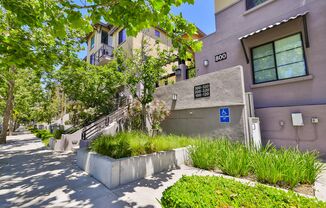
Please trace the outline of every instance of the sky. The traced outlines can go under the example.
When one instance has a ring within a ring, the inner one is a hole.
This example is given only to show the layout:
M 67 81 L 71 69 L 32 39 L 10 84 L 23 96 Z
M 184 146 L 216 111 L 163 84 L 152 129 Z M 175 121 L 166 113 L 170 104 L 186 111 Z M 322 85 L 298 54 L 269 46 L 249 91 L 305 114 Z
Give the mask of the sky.
M 195 0 L 195 4 L 194 5 L 184 4 L 182 6 L 175 8 L 171 9 L 173 14 L 177 14 L 182 13 L 183 17 L 188 20 L 188 21 L 193 23 L 200 29 L 207 34 L 207 35 L 212 33 L 215 32 L 215 26 L 214 5 L 214 0 Z M 82 51 L 77 55 L 81 58 L 83 58 L 87 55 L 86 51 Z

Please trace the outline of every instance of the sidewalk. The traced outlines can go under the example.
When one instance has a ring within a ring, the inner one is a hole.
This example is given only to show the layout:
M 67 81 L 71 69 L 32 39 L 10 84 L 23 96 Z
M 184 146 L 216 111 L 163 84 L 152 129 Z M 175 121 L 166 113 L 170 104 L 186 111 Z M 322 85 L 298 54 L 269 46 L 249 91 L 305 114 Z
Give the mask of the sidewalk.
M 8 138 L 8 143 L 0 146 L 0 208 L 9 207 L 144 207 L 148 208 L 155 207 L 160 207 L 159 200 L 164 190 L 176 182 L 183 175 L 203 174 L 207 175 L 212 173 L 185 166 L 181 169 L 159 174 L 118 188 L 114 190 L 110 190 L 77 167 L 74 154 L 66 154 L 56 153 L 45 148 L 39 139 L 36 139 L 34 135 L 29 134 L 25 135 L 13 136 Z
M 67 154 L 55 153 L 45 148 L 41 142 L 31 134 L 9 137 L 8 144 L 4 145 L 0 145 L 0 207 L 86 207 L 138 207 L 149 208 L 160 207 L 158 200 L 160 199 L 164 190 L 175 183 L 183 175 L 218 175 L 211 172 L 185 166 L 180 169 L 161 173 L 132 183 L 113 190 L 109 190 L 103 185 L 88 175 L 77 167 L 74 154 Z M 318 179 L 316 185 L 316 195 L 321 199 L 326 200 L 326 172 Z

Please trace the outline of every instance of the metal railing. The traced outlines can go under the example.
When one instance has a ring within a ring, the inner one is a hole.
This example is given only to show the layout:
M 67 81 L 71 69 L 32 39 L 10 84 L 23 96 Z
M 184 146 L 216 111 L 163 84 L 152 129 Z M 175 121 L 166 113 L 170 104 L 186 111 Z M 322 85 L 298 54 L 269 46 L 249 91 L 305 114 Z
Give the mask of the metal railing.
M 118 102 L 117 108 L 115 111 L 108 115 L 101 118 L 95 122 L 84 128 L 83 132 L 82 133 L 82 140 L 88 140 L 93 138 L 100 133 L 104 129 L 114 122 L 117 121 L 119 121 L 125 117 L 125 114 L 127 110 L 127 99 L 123 99 Z
M 95 63 L 96 65 L 100 63 L 102 59 L 102 58 L 107 57 L 113 58 L 114 56 L 114 52 L 113 54 L 114 49 L 113 47 L 106 44 L 102 44 L 101 48 L 96 52 L 95 52 L 94 56 L 95 54 Z

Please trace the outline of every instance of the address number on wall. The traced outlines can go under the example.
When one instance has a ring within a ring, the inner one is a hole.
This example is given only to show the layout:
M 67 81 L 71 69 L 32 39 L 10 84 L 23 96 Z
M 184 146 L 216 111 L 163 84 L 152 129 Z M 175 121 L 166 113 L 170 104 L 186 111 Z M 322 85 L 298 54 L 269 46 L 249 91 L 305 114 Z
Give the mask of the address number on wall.
M 227 52 L 226 52 L 219 54 L 215 56 L 215 62 L 217 62 L 222 61 L 227 59 Z

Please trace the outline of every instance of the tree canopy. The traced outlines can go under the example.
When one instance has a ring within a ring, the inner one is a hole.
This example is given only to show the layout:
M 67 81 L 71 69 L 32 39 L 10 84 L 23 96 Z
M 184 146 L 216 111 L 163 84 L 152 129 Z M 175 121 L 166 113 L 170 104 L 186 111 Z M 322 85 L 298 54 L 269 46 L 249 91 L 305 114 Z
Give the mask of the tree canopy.
M 26 0 L 22 1 L 12 0 L 0 0 L 0 78 L 2 82 L 0 86 L 0 94 L 1 98 L 0 107 L 2 111 L 4 128 L 6 129 L 10 120 L 15 112 L 32 108 L 24 104 L 23 100 L 15 102 L 15 98 L 26 96 L 23 89 L 19 90 L 19 86 L 23 86 L 24 82 L 20 80 L 25 78 L 20 76 L 21 70 L 31 70 L 38 80 L 47 80 L 47 76 L 51 77 L 56 70 L 62 66 L 66 67 L 66 76 L 78 77 L 78 72 L 72 72 L 68 70 L 79 66 L 75 65 L 77 57 L 76 52 L 81 50 L 80 44 L 89 32 L 93 29 L 92 25 L 102 20 L 113 25 L 126 28 L 129 35 L 135 35 L 143 29 L 151 27 L 159 27 L 166 31 L 172 41 L 173 46 L 178 50 L 180 56 L 185 56 L 188 49 L 196 50 L 200 49 L 200 43 L 190 38 L 184 38 L 185 36 L 190 37 L 197 32 L 197 28 L 192 24 L 188 22 L 180 15 L 174 15 L 170 13 L 172 7 L 187 3 L 193 4 L 195 0 L 151 0 L 141 1 L 119 0 L 87 0 L 83 1 L 63 0 Z M 6 130 L 0 137 L 0 142 L 5 142 Z M 88 86 L 88 90 L 94 94 L 98 90 Z M 108 73 L 108 71 L 97 71 L 96 73 Z M 104 95 L 108 95 L 112 91 L 108 90 Z M 88 69 L 84 67 L 85 71 L 80 73 L 87 73 Z M 92 80 L 83 80 L 93 84 Z M 98 81 L 98 76 L 93 78 Z

